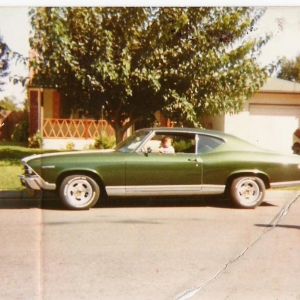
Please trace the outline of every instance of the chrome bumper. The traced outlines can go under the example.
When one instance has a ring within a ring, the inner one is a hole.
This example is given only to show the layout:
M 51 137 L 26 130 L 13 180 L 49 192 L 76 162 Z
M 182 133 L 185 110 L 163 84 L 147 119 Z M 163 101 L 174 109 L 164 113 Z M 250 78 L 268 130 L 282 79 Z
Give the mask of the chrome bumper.
M 40 189 L 47 190 L 55 190 L 56 188 L 56 184 L 54 184 L 46 182 L 38 176 L 36 175 L 32 175 L 28 176 L 24 175 L 19 175 L 20 180 L 22 185 L 34 190 L 42 190 Z

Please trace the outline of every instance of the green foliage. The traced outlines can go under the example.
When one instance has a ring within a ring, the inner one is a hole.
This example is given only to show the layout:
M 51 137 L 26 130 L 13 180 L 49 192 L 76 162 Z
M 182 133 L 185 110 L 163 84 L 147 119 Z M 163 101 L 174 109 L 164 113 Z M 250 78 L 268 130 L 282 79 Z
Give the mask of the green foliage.
M 111 149 L 116 145 L 116 141 L 115 137 L 111 136 L 109 137 L 106 133 L 102 133 L 102 136 L 97 137 L 95 140 L 94 144 L 92 148 L 97 149 Z
M 8 53 L 9 49 L 6 43 L 4 43 L 2 37 L 0 36 L 0 91 L 4 90 L 3 89 L 2 86 L 3 88 L 4 83 L 1 79 L 7 77 L 9 74 L 8 70 L 9 68 L 9 57 Z
M 22 64 L 26 67 L 28 67 L 29 58 L 22 55 L 21 54 L 10 49 L 8 45 L 4 42 L 2 37 L 0 35 L 0 91 L 3 91 L 4 82 L 1 79 L 9 76 L 10 72 L 9 71 L 10 64 L 12 61 L 16 64 Z M 29 77 L 27 75 L 26 77 L 18 75 L 14 75 L 9 77 L 10 81 L 11 81 L 15 84 L 20 83 L 24 86 L 29 81 Z
M 27 142 L 29 137 L 29 119 L 27 118 L 23 118 L 20 123 L 16 125 L 13 132 L 11 137 L 13 141 L 18 142 Z
M 288 60 L 286 57 L 282 58 L 282 59 L 279 65 L 280 66 L 280 70 L 277 75 L 277 77 L 283 79 L 291 81 L 299 82 L 300 84 L 300 55 L 299 55 L 294 59 Z
M 269 74 L 270 66 L 261 67 L 256 61 L 262 47 L 268 42 L 268 35 L 252 40 L 248 34 L 263 14 L 264 9 L 240 7 L 193 7 L 189 8 L 179 7 L 175 8 L 167 7 L 156 8 L 130 7 L 123 8 L 113 7 L 35 7 L 30 12 L 33 34 L 30 40 L 30 47 L 39 54 L 31 60 L 30 65 L 35 72 L 33 84 L 57 87 L 71 107 L 79 107 L 98 113 L 104 108 L 105 118 L 115 130 L 118 142 L 132 124 L 142 120 L 154 118 L 154 112 L 159 110 L 172 120 L 186 124 L 196 124 L 203 115 L 214 115 L 226 113 L 236 113 L 242 110 L 244 101 L 262 86 Z
M 15 101 L 16 100 L 15 97 L 11 96 L 13 97 L 4 97 L 4 99 L 2 100 L 0 100 L 0 111 L 1 109 L 1 108 L 6 110 L 13 111 L 17 111 L 19 110 Z
M 36 133 L 34 136 L 28 138 L 28 146 L 31 148 L 42 148 L 43 142 L 42 136 L 40 131 L 38 129 Z
M 175 152 L 182 152 L 187 149 L 195 145 L 195 142 L 192 140 L 178 140 L 180 141 L 175 141 L 173 144 L 173 146 L 175 150 Z
M 70 150 L 74 150 L 75 144 L 72 142 L 68 142 L 66 145 L 66 149 L 72 151 Z

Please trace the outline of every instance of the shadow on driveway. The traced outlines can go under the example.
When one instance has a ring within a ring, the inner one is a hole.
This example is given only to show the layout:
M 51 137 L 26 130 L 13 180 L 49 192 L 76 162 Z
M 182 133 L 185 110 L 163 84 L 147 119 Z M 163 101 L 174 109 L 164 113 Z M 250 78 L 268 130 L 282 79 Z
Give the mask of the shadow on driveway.
M 175 197 L 106 197 L 100 199 L 93 209 L 106 208 L 111 208 L 154 207 L 215 207 L 227 209 L 234 209 L 230 202 L 221 196 L 179 196 Z M 38 208 L 48 210 L 66 210 L 60 201 L 57 195 L 53 193 L 45 192 L 32 196 L 28 196 L 25 190 L 20 191 L 0 191 L 0 209 L 25 209 Z M 266 201 L 261 206 L 271 206 Z

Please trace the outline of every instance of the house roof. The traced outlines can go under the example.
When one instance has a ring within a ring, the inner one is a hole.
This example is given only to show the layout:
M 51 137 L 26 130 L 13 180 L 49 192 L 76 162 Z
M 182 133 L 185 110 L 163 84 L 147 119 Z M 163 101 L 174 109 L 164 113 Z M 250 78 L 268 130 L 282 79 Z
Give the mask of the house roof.
M 290 81 L 277 78 L 269 77 L 271 78 L 268 78 L 266 83 L 260 88 L 259 92 L 275 92 L 294 93 L 300 93 L 300 83 Z

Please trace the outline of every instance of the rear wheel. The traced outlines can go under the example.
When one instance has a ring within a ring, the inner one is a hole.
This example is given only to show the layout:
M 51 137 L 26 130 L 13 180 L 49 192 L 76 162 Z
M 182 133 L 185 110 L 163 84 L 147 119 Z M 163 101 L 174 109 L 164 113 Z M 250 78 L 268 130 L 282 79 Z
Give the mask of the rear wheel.
M 88 176 L 84 175 L 72 175 L 66 177 L 62 182 L 60 188 L 60 196 L 63 203 L 67 208 L 78 210 L 88 209 L 94 206 L 97 202 L 100 196 L 100 189 L 99 185 L 95 181 L 95 180 Z
M 254 208 L 262 203 L 265 195 L 265 187 L 264 183 L 260 178 L 256 177 L 240 177 L 233 180 L 230 189 L 230 195 L 231 199 L 235 206 L 242 208 Z

